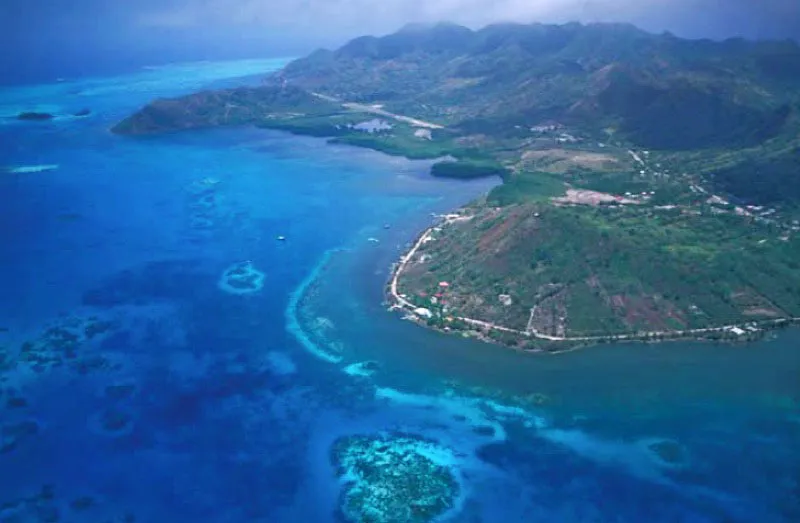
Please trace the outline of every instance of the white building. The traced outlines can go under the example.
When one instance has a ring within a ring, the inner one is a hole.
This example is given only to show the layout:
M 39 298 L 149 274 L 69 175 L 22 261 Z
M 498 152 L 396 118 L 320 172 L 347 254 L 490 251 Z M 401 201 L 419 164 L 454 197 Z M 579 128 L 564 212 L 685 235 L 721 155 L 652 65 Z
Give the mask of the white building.
M 414 313 L 419 316 L 425 318 L 432 318 L 433 314 L 429 309 L 425 308 L 418 308 L 414 310 Z

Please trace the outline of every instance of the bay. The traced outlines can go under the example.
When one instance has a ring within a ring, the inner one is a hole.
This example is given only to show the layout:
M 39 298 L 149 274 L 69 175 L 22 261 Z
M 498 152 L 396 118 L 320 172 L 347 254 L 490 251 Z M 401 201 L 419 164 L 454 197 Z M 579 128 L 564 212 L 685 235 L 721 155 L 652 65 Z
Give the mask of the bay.
M 447 212 L 487 192 L 497 181 L 454 182 L 430 177 L 430 162 L 411 161 L 314 139 L 248 128 L 219 129 L 135 139 L 110 135 L 109 126 L 151 99 L 215 87 L 257 82 L 259 73 L 282 66 L 284 60 L 181 64 L 110 78 L 89 78 L 49 85 L 0 88 L 0 423 L 0 521 L 84 520 L 89 521 L 335 521 L 348 488 L 331 459 L 335 443 L 351 436 L 419 438 L 438 449 L 437 460 L 456 478 L 457 492 L 444 521 L 517 521 L 797 521 L 800 424 L 800 333 L 788 330 L 757 344 L 733 346 L 687 342 L 596 347 L 561 355 L 528 355 L 423 329 L 386 310 L 383 290 L 391 266 L 436 213 Z M 61 116 L 50 122 L 19 122 L 12 117 L 21 110 L 49 110 Z M 254 278 L 232 281 L 229 277 L 243 272 Z M 90 107 L 88 117 L 69 116 Z

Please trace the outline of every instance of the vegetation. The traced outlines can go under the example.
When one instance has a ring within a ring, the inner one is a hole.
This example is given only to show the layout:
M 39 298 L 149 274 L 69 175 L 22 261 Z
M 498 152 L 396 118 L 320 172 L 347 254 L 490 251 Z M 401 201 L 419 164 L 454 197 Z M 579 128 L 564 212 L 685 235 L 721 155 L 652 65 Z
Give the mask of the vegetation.
M 448 156 L 458 150 L 450 140 L 427 141 L 413 136 L 413 131 L 405 126 L 401 126 L 389 133 L 374 133 L 352 132 L 334 139 L 333 143 L 341 143 L 373 149 L 395 156 L 402 156 L 413 159 L 434 159 Z
M 651 35 L 628 25 L 494 25 L 475 31 L 446 23 L 429 28 L 411 27 L 386 37 L 361 37 L 334 51 L 321 51 L 289 64 L 275 79 L 351 101 L 382 103 L 390 110 L 450 124 L 464 134 L 485 133 L 506 138 L 543 121 L 558 121 L 600 136 L 607 127 L 615 129 L 619 137 L 646 148 L 693 150 L 699 148 L 752 146 L 782 133 L 792 116 L 800 82 L 786 71 L 800 63 L 800 46 L 790 43 L 689 41 L 669 35 Z
M 471 221 L 446 227 L 420 251 L 426 262 L 414 264 L 401 281 L 402 293 L 430 296 L 439 281 L 450 282 L 445 300 L 448 315 L 477 318 L 524 331 L 536 306 L 535 323 L 548 334 L 567 336 L 598 336 L 641 331 L 678 331 L 800 315 L 800 240 L 782 241 L 770 226 L 757 226 L 748 218 L 704 212 L 698 215 L 636 207 L 561 207 L 540 203 L 529 203 L 482 209 Z M 504 305 L 499 295 L 510 297 Z
M 474 218 L 449 225 L 421 248 L 400 283 L 413 304 L 431 310 L 430 326 L 458 331 L 473 328 L 459 316 L 558 338 L 602 336 L 605 341 L 620 333 L 648 332 L 647 339 L 668 339 L 686 331 L 734 324 L 751 327 L 745 334 L 713 330 L 707 337 L 747 339 L 755 333 L 753 323 L 800 317 L 800 225 L 797 202 L 800 198 L 800 46 L 792 42 L 695 41 L 650 34 L 624 24 L 494 25 L 475 31 L 448 23 L 430 27 L 413 26 L 384 37 L 359 37 L 335 51 L 317 51 L 265 79 L 263 87 L 210 91 L 171 100 L 157 100 L 115 127 L 117 133 L 140 134 L 223 125 L 253 124 L 419 159 L 437 159 L 431 174 L 456 178 L 500 175 L 504 183 L 470 208 Z M 526 347 L 554 343 L 520 339 L 516 334 L 495 329 L 485 336 Z M 382 125 L 366 130 L 362 124 L 379 119 Z M 442 280 L 452 283 L 445 292 L 437 287 Z
M 300 135 L 324 137 L 344 136 L 350 132 L 348 126 L 357 123 L 357 118 L 352 118 L 358 115 L 351 115 L 336 113 L 324 114 L 311 116 L 279 117 L 263 118 L 256 123 L 257 127 L 284 131 Z
M 545 199 L 563 194 L 564 190 L 564 181 L 546 172 L 520 172 L 509 176 L 505 183 L 494 188 L 487 197 L 487 201 L 490 205 L 499 206 L 506 206 L 539 199 Z
M 457 161 L 444 161 L 436 163 L 432 167 L 431 172 L 432 176 L 466 179 L 494 176 L 505 178 L 509 175 L 509 171 L 496 161 L 486 160 L 477 160 L 464 159 Z
M 800 145 L 779 156 L 763 156 L 747 159 L 733 166 L 715 172 L 715 180 L 720 187 L 729 192 L 755 203 L 765 205 L 784 202 L 796 202 L 800 200 Z
M 229 125 L 256 124 L 266 118 L 279 116 L 288 117 L 309 114 L 320 114 L 331 113 L 337 110 L 337 106 L 296 87 L 285 87 L 266 86 L 262 87 L 245 87 L 215 91 L 206 91 L 174 99 L 162 99 L 154 101 L 136 113 L 117 124 L 111 131 L 119 134 L 136 135 Z
M 463 157 L 478 144 L 481 162 L 515 161 L 534 140 L 533 127 L 555 123 L 582 138 L 582 148 L 594 140 L 681 153 L 681 163 L 703 150 L 727 161 L 717 163 L 704 154 L 698 168 L 704 174 L 716 174 L 705 166 L 716 164 L 720 187 L 741 197 L 748 196 L 751 173 L 762 173 L 764 181 L 752 197 L 760 203 L 782 198 L 773 188 L 788 183 L 791 195 L 797 192 L 794 180 L 783 175 L 795 167 L 799 143 L 785 144 L 787 138 L 800 135 L 800 81 L 791 73 L 800 65 L 800 46 L 792 43 L 687 41 L 668 35 L 652 35 L 627 25 L 494 25 L 475 31 L 449 23 L 428 27 L 412 26 L 386 37 L 359 37 L 336 51 L 317 51 L 265 79 L 265 86 L 204 92 L 177 99 L 156 101 L 113 128 L 122 134 L 140 134 L 221 125 L 252 124 L 316 136 L 414 158 Z M 411 126 L 397 122 L 392 133 L 362 133 L 348 127 L 365 116 L 364 110 L 344 109 L 333 100 L 380 104 L 385 110 L 448 125 L 429 139 L 416 137 Z M 461 177 L 506 173 L 466 162 L 461 165 L 441 165 L 433 173 Z M 776 154 L 763 159 L 758 150 L 774 143 Z M 646 190 L 647 181 L 639 180 L 624 190 Z M 596 178 L 581 180 L 580 187 L 596 188 Z M 752 151 L 745 156 L 736 153 L 744 148 Z

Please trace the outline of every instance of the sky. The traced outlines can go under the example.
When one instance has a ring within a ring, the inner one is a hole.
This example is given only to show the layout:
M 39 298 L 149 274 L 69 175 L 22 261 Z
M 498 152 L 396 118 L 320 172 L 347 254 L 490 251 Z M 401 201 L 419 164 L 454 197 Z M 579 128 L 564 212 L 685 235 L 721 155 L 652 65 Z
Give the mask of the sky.
M 299 56 L 319 47 L 336 47 L 348 39 L 365 34 L 385 34 L 413 22 L 451 21 L 476 28 L 494 22 L 630 22 L 653 32 L 669 31 L 679 36 L 721 38 L 738 35 L 750 38 L 800 38 L 800 0 L 129 0 L 0 0 L 0 82 L 57 73 L 59 68 L 78 74 L 93 70 L 120 69 L 172 61 L 250 57 Z

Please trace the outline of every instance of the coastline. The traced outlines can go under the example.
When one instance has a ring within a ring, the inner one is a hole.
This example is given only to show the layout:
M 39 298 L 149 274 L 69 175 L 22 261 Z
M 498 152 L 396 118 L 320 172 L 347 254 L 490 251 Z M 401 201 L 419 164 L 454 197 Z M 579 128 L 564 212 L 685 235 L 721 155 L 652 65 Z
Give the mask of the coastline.
M 560 353 L 605 343 L 656 343 L 681 340 L 714 341 L 725 343 L 739 343 L 756 341 L 771 331 L 800 323 L 800 317 L 787 317 L 750 321 L 741 321 L 735 324 L 698 328 L 680 331 L 652 331 L 622 332 L 599 335 L 573 336 L 558 336 L 535 330 L 530 319 L 524 331 L 474 318 L 455 316 L 444 317 L 441 312 L 435 316 L 422 306 L 417 307 L 398 291 L 399 281 L 403 272 L 421 246 L 426 242 L 437 227 L 446 226 L 456 221 L 463 221 L 471 219 L 463 205 L 451 214 L 440 215 L 444 220 L 422 231 L 411 246 L 392 267 L 390 279 L 384 292 L 390 304 L 390 310 L 398 309 L 404 311 L 404 318 L 445 333 L 461 332 L 464 336 L 495 344 L 499 344 L 525 353 Z M 420 143 L 410 147 L 406 144 L 398 149 L 374 141 L 346 140 L 325 128 L 270 125 L 263 122 L 254 128 L 269 129 L 298 136 L 308 136 L 322 138 L 329 144 L 340 144 L 413 160 L 424 159 L 435 162 L 442 159 L 442 155 L 428 155 Z M 337 101 L 355 113 L 378 114 L 409 124 L 414 127 L 440 128 L 433 124 L 391 113 L 378 112 L 372 107 Z M 457 174 L 440 176 L 457 179 L 467 177 Z M 535 305 L 530 312 L 531 320 L 536 309 Z M 237 125 L 250 125 L 246 121 Z M 495 339 L 504 335 L 507 339 Z
M 800 317 L 781 318 L 679 331 L 650 331 L 590 336 L 561 337 L 544 334 L 533 329 L 521 331 L 473 318 L 455 316 L 442 319 L 451 324 L 456 320 L 475 328 L 457 329 L 450 326 L 441 327 L 431 322 L 422 310 L 409 301 L 405 294 L 401 294 L 398 288 L 402 274 L 421 246 L 429 240 L 436 229 L 460 221 L 469 221 L 473 216 L 466 214 L 466 207 L 461 207 L 449 214 L 438 215 L 442 220 L 425 229 L 412 241 L 411 246 L 390 268 L 384 294 L 389 304 L 389 311 L 404 311 L 402 318 L 420 326 L 450 335 L 459 333 L 463 336 L 512 349 L 518 352 L 532 354 L 561 354 L 606 343 L 660 343 L 682 341 L 710 341 L 727 344 L 738 344 L 759 341 L 771 332 L 800 324 Z M 550 344 L 545 347 L 525 348 L 505 343 L 489 336 L 493 330 L 516 336 L 515 341 L 539 341 Z M 705 335 L 715 333 L 729 334 L 733 336 L 720 339 L 712 339 Z M 740 334 L 740 326 L 745 324 L 753 328 Z M 530 311 L 532 316 L 535 308 Z
M 389 311 L 399 310 L 404 312 L 403 319 L 427 328 L 448 334 L 453 334 L 449 328 L 439 328 L 429 325 L 421 315 L 415 313 L 416 307 L 406 299 L 405 295 L 399 293 L 398 284 L 403 271 L 419 249 L 427 240 L 437 227 L 457 221 L 468 221 L 472 216 L 459 214 L 465 209 L 462 207 L 450 214 L 437 216 L 445 218 L 423 230 L 411 243 L 411 248 L 404 253 L 397 262 L 393 263 L 389 271 L 389 278 L 385 285 L 385 295 L 389 304 Z M 476 330 L 461 330 L 462 334 L 488 343 L 499 344 L 496 340 L 492 339 L 482 331 Z M 494 327 L 508 332 L 517 332 L 500 326 Z M 515 348 L 521 352 L 543 352 L 541 351 L 522 350 Z M 490 324 L 471 319 L 487 326 Z
M 469 318 L 458 318 L 466 323 L 484 327 L 487 330 L 473 329 L 454 330 L 447 327 L 441 328 L 431 325 L 421 316 L 414 312 L 416 307 L 398 292 L 398 286 L 403 270 L 419 248 L 436 228 L 447 222 L 447 219 L 464 210 L 464 206 L 455 210 L 452 214 L 444 215 L 444 220 L 425 229 L 411 242 L 411 247 L 395 262 L 390 266 L 388 279 L 384 285 L 384 295 L 389 306 L 388 311 L 400 311 L 404 312 L 402 319 L 412 322 L 419 326 L 451 336 L 459 332 L 464 337 L 495 345 L 499 345 L 516 352 L 530 354 L 563 354 L 584 348 L 588 345 L 568 346 L 556 350 L 526 349 L 502 343 L 497 340 L 491 338 L 488 334 L 490 330 L 495 329 L 524 336 L 521 332 Z M 460 218 L 464 220 L 469 218 Z
M 442 216 L 485 193 L 486 184 L 432 180 L 421 165 L 411 167 L 368 150 L 325 145 L 322 140 L 232 132 L 228 141 L 211 132 L 141 146 L 118 144 L 106 160 L 114 177 L 87 184 L 104 144 L 93 127 L 75 143 L 63 176 L 40 179 L 57 204 L 40 207 L 40 234 L 16 245 L 9 269 L 5 307 L 18 311 L 4 344 L 16 355 L 19 316 L 39 328 L 42 298 L 47 312 L 80 304 L 85 293 L 122 304 L 119 334 L 95 339 L 78 360 L 108 357 L 115 367 L 77 375 L 69 364 L 39 377 L 32 370 L 6 384 L 2 398 L 27 397 L 29 406 L 5 410 L 10 426 L 32 418 L 40 429 L 2 457 L 12 468 L 2 481 L 9 517 L 68 512 L 74 517 L 191 519 L 198 510 L 171 502 L 179 494 L 200 501 L 209 520 L 245 516 L 278 521 L 326 521 L 342 515 L 341 504 L 351 490 L 332 455 L 355 442 L 371 443 L 351 465 L 383 468 L 358 484 L 372 501 L 387 489 L 414 502 L 414 474 L 449 471 L 460 491 L 440 520 L 557 520 L 573 515 L 634 521 L 648 518 L 647 499 L 660 504 L 654 523 L 669 523 L 669 517 L 728 518 L 745 521 L 781 519 L 772 502 L 790 499 L 797 456 L 792 442 L 797 420 L 800 329 L 778 333 L 787 340 L 733 348 L 687 343 L 606 345 L 553 357 L 530 357 L 495 346 L 497 340 L 442 335 L 441 329 L 424 329 L 385 311 L 384 293 L 398 261 Z M 246 258 L 267 275 L 265 288 L 248 296 L 222 295 L 214 285 L 223 268 Z M 195 183 L 207 176 L 220 176 L 206 228 L 193 229 Z M 398 292 L 416 290 L 420 256 L 445 244 L 427 244 L 401 271 Z M 87 216 L 55 228 L 61 208 L 56 196 L 81 191 L 68 210 Z M 126 422 L 120 430 L 86 431 L 99 416 Z M 19 276 L 33 272 L 52 276 L 38 286 Z M 11 205 L 12 217 L 29 215 L 24 201 Z M 76 474 L 76 468 L 93 452 L 93 466 Z M 340 358 L 338 364 L 309 351 L 311 347 Z M 103 484 L 115 476 L 119 500 Z M 41 202 L 38 191 L 25 191 L 34 208 Z M 640 491 L 643 503 L 624 499 L 630 491 Z M 57 256 L 41 256 L 41 247 L 50 245 Z M 209 442 L 214 442 L 214 459 L 207 459 Z M 452 227 L 476 228 L 477 220 Z M 418 467 L 432 460 L 440 469 Z M 41 471 L 24 463 L 44 463 Z

